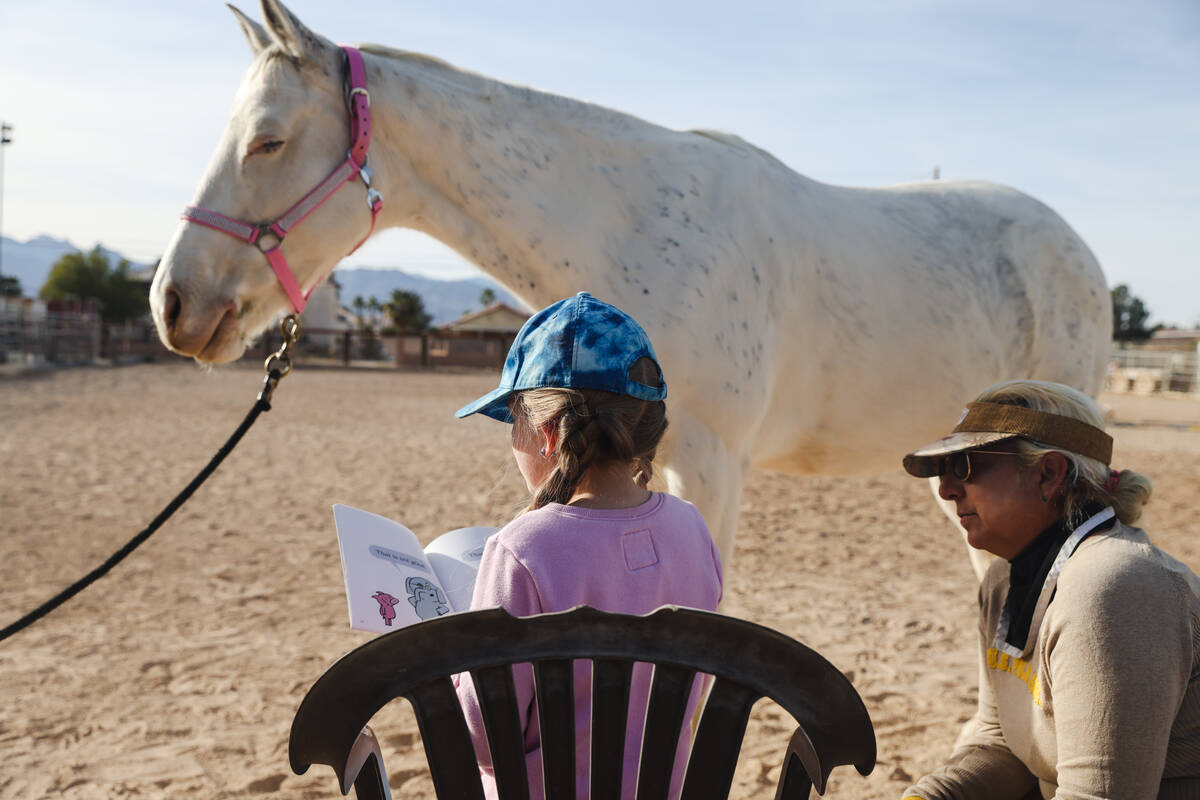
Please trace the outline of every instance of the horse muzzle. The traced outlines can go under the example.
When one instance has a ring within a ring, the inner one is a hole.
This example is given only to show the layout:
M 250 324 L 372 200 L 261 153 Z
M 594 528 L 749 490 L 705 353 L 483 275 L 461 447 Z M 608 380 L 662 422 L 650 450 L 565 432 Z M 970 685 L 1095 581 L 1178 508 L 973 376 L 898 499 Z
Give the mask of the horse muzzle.
M 168 284 L 162 288 L 154 313 L 156 326 L 163 344 L 174 352 L 194 358 L 202 362 L 219 364 L 234 360 L 244 352 L 244 340 L 240 328 L 236 303 L 232 300 L 206 301 L 190 296 L 178 285 Z

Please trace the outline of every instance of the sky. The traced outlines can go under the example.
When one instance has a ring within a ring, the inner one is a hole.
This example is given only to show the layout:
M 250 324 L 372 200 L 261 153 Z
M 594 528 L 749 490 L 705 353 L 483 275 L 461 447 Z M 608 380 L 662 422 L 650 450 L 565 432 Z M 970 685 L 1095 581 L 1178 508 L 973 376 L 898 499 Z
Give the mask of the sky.
M 1015 187 L 1048 204 L 1066 219 L 1096 254 L 1111 285 L 1125 283 L 1148 305 L 1153 322 L 1200 327 L 1200 3 L 1194 0 L 837 0 L 537 1 L 296 0 L 288 5 L 309 27 L 340 43 L 376 42 L 432 55 L 488 76 L 598 103 L 676 129 L 708 128 L 737 133 L 811 179 L 842 185 L 881 186 L 929 178 L 987 180 Z M 0 119 L 14 126 L 4 157 L 2 233 L 23 240 L 46 233 L 87 248 L 98 241 L 138 261 L 151 262 L 162 253 L 215 148 L 251 53 L 232 15 L 219 0 L 110 0 L 0 0 Z M 343 264 L 395 268 L 446 278 L 477 274 L 472 266 L 432 238 L 392 229 L 378 235 Z M 260 20 L 257 0 L 240 0 L 242 10 Z

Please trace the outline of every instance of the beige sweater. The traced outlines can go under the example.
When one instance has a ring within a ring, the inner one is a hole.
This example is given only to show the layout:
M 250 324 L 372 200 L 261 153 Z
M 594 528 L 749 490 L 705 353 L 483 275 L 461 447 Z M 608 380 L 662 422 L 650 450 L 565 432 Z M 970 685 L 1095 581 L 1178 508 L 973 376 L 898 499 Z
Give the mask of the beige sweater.
M 980 588 L 981 663 L 977 714 L 965 728 L 947 765 L 922 779 L 902 796 L 930 800 L 1019 800 L 1029 794 L 1050 798 L 1133 800 L 1200 798 L 1200 580 L 1184 565 L 1152 546 L 1143 530 L 1116 524 L 1083 540 L 1062 567 L 1056 585 L 1052 575 L 1045 584 L 1024 651 L 1014 655 L 997 635 L 1009 580 L 1009 564 L 1001 559 L 992 565 Z

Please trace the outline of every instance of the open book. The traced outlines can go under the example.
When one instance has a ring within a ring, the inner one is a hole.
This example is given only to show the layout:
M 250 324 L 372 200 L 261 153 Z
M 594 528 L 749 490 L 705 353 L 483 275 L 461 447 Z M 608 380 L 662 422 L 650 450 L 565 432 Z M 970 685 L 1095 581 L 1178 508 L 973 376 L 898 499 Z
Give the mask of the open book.
M 422 549 L 416 536 L 406 527 L 390 519 L 342 504 L 334 504 L 333 509 L 342 562 L 351 628 L 382 633 L 455 611 L 468 610 L 485 542 L 499 528 L 489 527 L 467 527 L 446 532 Z

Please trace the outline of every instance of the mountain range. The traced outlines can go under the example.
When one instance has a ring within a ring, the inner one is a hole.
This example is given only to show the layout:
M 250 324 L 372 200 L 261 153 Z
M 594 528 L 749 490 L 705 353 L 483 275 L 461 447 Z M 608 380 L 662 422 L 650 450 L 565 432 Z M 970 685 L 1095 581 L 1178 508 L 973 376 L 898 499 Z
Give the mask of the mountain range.
M 426 310 L 431 316 L 435 326 L 456 320 L 465 313 L 481 309 L 480 296 L 484 289 L 492 289 L 496 300 L 518 309 L 525 309 L 524 305 L 490 277 L 484 276 L 450 280 L 443 280 L 406 272 L 397 269 L 365 268 L 337 268 L 333 275 L 339 285 L 341 305 L 351 308 L 355 297 L 362 297 L 366 302 L 373 296 L 381 303 L 386 303 L 395 289 L 413 292 L 421 296 Z
M 20 282 L 24 295 L 36 297 L 45 281 L 53 264 L 66 254 L 86 250 L 65 239 L 57 239 L 47 235 L 41 235 L 23 242 L 7 237 L 1 239 L 0 274 L 17 277 Z M 110 263 L 115 266 L 124 256 L 117 252 L 101 246 L 102 251 L 108 256 Z M 147 269 L 149 265 L 131 261 L 131 271 Z
M 480 296 L 484 289 L 492 289 L 497 300 L 521 309 L 523 305 L 495 281 L 486 276 L 449 280 L 443 280 L 389 268 L 358 267 L 336 269 L 334 275 L 340 287 L 340 301 L 343 306 L 351 307 L 355 297 L 360 296 L 366 301 L 374 297 L 381 303 L 387 303 L 393 290 L 399 289 L 420 294 L 434 325 L 451 322 L 467 312 L 480 309 Z M 18 277 L 25 296 L 36 296 L 44 283 L 54 263 L 65 254 L 83 250 L 68 240 L 41 235 L 23 242 L 7 237 L 1 240 L 0 274 Z M 119 252 L 100 246 L 115 266 L 124 256 Z M 132 272 L 149 271 L 152 266 L 130 260 Z

